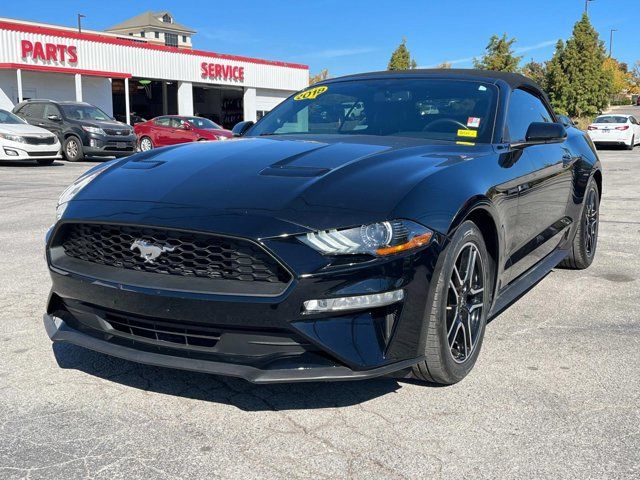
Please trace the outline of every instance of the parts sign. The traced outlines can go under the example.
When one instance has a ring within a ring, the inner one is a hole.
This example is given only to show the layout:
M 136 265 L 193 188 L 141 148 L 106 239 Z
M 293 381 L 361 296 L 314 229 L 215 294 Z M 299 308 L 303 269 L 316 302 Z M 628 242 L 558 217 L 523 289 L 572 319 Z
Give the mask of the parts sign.
M 34 42 L 27 40 L 21 40 L 21 55 L 23 59 L 30 57 L 35 60 L 52 61 L 57 62 L 74 64 L 78 62 L 77 47 L 72 45 L 48 43 L 39 42 L 39 41 Z

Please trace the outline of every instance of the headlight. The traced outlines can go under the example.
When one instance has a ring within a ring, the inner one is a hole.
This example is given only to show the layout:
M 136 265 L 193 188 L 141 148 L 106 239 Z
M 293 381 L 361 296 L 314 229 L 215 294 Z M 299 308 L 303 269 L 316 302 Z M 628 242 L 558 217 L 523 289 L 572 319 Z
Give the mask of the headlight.
M 417 248 L 429 243 L 434 232 L 419 224 L 406 220 L 393 220 L 395 221 L 380 222 L 347 229 L 319 231 L 296 237 L 301 241 L 325 255 L 367 254 L 378 256 L 385 256 Z
M 113 162 L 108 162 L 90 171 L 77 179 L 63 191 L 58 200 L 58 203 L 56 209 L 56 215 L 58 221 L 62 216 L 67 207 L 67 203 L 71 200 L 84 188 L 100 174 L 113 164 Z
M 25 143 L 25 138 L 19 135 L 5 134 L 0 133 L 0 138 L 7 139 L 5 140 L 21 143 Z
M 224 141 L 222 140 L 227 140 L 228 138 L 228 137 L 220 135 L 221 136 L 216 135 L 217 140 Z
M 86 131 L 87 132 L 101 135 L 105 135 L 105 134 L 104 130 L 98 127 L 88 126 L 82 126 L 82 129 Z

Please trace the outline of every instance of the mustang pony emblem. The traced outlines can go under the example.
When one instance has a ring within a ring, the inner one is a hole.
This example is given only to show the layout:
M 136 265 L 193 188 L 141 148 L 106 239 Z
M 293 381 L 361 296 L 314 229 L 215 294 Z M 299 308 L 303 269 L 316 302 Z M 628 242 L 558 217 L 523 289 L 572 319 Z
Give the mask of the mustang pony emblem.
M 175 251 L 175 247 L 171 247 L 166 245 L 162 245 L 162 246 L 151 243 L 141 239 L 136 239 L 132 244 L 130 248 L 131 252 L 132 251 L 138 250 L 140 257 L 147 263 L 155 263 L 155 261 L 162 253 Z

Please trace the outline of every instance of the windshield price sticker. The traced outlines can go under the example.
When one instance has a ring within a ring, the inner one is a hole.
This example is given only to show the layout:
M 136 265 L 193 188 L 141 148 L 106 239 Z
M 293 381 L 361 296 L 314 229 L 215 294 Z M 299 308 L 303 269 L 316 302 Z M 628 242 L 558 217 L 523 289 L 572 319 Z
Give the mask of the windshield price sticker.
M 477 136 L 477 130 L 460 129 L 457 132 L 457 136 L 459 137 L 476 138 Z
M 320 95 L 324 93 L 328 90 L 328 86 L 319 86 L 321 87 L 316 87 L 302 92 L 298 94 L 293 98 L 297 101 L 304 100 L 311 100 L 315 99 Z
M 476 117 L 468 117 L 467 123 L 467 127 L 472 128 L 479 128 L 481 120 L 480 118 Z

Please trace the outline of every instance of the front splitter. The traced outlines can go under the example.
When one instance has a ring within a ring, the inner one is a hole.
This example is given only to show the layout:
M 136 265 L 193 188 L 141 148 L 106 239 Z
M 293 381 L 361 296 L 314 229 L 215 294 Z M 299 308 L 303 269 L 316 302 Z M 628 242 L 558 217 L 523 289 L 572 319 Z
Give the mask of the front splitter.
M 43 318 L 46 331 L 52 341 L 69 343 L 101 353 L 142 364 L 220 375 L 238 377 L 257 384 L 327 381 L 341 381 L 367 379 L 388 375 L 408 368 L 424 360 L 424 356 L 367 370 L 356 371 L 343 366 L 285 369 L 265 370 L 250 366 L 181 357 L 145 351 L 116 344 L 91 336 L 72 328 L 60 318 L 46 313 Z

